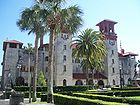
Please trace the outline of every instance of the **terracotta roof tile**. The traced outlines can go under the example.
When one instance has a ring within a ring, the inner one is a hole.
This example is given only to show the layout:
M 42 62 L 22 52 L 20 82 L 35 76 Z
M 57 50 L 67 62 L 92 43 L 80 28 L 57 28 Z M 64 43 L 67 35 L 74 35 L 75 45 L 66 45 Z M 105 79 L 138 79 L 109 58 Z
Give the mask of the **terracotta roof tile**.
M 23 44 L 23 43 L 16 40 L 7 40 L 3 42 L 10 43 L 14 43 Z

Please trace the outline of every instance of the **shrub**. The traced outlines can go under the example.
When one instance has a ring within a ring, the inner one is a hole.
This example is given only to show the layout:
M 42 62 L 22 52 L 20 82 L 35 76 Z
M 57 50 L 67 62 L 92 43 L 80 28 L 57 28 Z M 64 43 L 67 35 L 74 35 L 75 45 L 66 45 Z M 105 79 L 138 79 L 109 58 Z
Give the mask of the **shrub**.
M 40 94 L 41 102 L 47 102 L 47 95 L 46 94 L 42 94 L 41 96 Z
M 79 93 L 74 93 L 73 96 L 82 97 L 92 99 L 97 99 L 105 101 L 116 102 L 124 103 L 135 104 L 139 104 L 140 102 L 140 100 L 139 99 L 135 99 L 123 97 L 116 97 L 101 95 L 97 95 L 93 94 L 95 95 L 91 94 L 87 94 Z
M 118 91 L 96 91 L 98 92 L 92 91 L 88 91 L 84 93 L 95 94 L 101 95 L 114 96 L 112 95 L 125 97 L 132 96 L 140 96 L 140 90 L 122 90 Z
M 66 87 L 62 86 L 57 86 L 55 87 L 54 88 L 54 92 L 58 92 L 71 91 L 85 91 L 89 89 L 89 86 L 64 86 Z
M 37 85 L 40 86 L 46 86 L 47 85 L 45 77 L 42 71 L 40 71 L 37 78 Z
M 79 91 L 77 92 L 81 91 L 85 91 L 88 90 L 90 86 L 55 86 L 54 88 L 53 86 L 53 90 L 55 93 L 58 92 L 71 91 Z M 29 87 L 25 86 L 15 86 L 14 89 L 16 91 L 24 92 L 29 91 Z M 47 92 L 47 87 L 37 87 L 37 92 Z
M 127 87 L 127 86 L 123 88 L 115 87 L 114 87 L 110 89 L 115 91 L 116 90 L 140 90 L 140 88 L 138 87 Z
M 100 100 L 92 100 L 87 98 L 77 97 L 70 96 L 57 94 L 54 94 L 54 99 L 55 105 L 127 105 L 129 104 L 120 103 L 112 102 L 108 102 Z

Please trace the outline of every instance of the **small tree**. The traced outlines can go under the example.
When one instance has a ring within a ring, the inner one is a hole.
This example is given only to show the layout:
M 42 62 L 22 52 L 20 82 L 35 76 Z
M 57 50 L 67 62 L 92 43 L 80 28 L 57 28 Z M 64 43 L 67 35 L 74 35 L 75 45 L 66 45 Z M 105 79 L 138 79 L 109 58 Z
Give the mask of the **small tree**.
M 44 75 L 42 71 L 40 71 L 40 72 L 37 79 L 37 85 L 40 86 L 46 86 L 47 85 L 46 82 Z

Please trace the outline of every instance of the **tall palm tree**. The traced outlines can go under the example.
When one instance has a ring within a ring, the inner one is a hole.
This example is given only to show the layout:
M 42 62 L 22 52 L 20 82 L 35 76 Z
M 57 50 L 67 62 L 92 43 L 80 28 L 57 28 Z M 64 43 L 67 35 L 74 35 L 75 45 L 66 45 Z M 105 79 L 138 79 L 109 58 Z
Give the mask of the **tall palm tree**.
M 100 68 L 102 68 L 103 64 L 104 63 L 102 63 L 106 54 L 106 49 L 103 39 L 104 41 L 104 38 L 102 34 L 101 34 L 97 31 L 93 31 L 93 29 L 86 29 L 85 31 L 81 32 L 81 36 L 80 34 L 77 39 L 73 40 L 73 44 L 76 44 L 76 48 L 74 49 L 73 50 L 73 54 L 71 54 L 77 58 L 82 58 L 82 60 L 81 65 L 84 71 L 85 73 L 86 71 L 86 84 L 88 84 L 88 74 L 89 70 L 94 70 L 92 69 L 96 70 Z
M 79 10 L 79 7 L 75 5 L 76 6 L 71 6 L 67 8 L 62 8 L 62 3 L 64 6 L 64 4 L 66 0 L 37 0 L 37 3 L 43 7 L 44 7 L 44 11 L 45 9 L 48 13 L 48 15 L 44 17 L 44 22 L 48 28 L 49 30 L 50 37 L 49 38 L 49 47 L 48 70 L 48 99 L 48 103 L 53 103 L 53 52 L 54 46 L 53 46 L 55 38 L 56 38 L 58 33 L 64 32 L 70 34 L 74 34 L 77 30 L 82 24 L 82 21 L 81 16 L 82 12 L 80 8 Z
M 140 85 L 138 83 L 137 78 L 140 78 L 140 61 L 139 59 L 137 63 L 136 61 L 136 64 L 134 66 L 135 70 L 134 71 L 134 77 L 133 78 L 136 86 L 139 87 L 140 87 Z M 138 72 L 136 68 L 138 67 Z
M 46 28 L 43 25 L 43 21 L 41 17 L 42 16 L 42 12 L 43 10 L 39 7 L 41 6 L 35 5 L 34 6 L 30 8 L 26 8 L 25 11 L 24 9 L 21 15 L 21 19 L 17 21 L 17 23 L 18 27 L 22 30 L 20 31 L 29 31 L 29 33 L 27 34 L 35 33 L 35 59 L 34 66 L 33 81 L 33 100 L 31 101 L 36 101 L 36 90 L 37 76 L 38 60 L 38 42 L 39 38 L 42 34 L 42 30 L 43 32 Z M 43 15 L 45 15 L 45 12 L 43 12 Z
M 28 80 L 29 94 L 29 103 L 31 103 L 31 77 L 30 64 L 31 54 L 35 53 L 34 52 L 34 48 L 33 48 L 31 43 L 28 43 L 26 48 L 26 46 L 24 47 L 25 51 L 26 54 L 27 52 L 28 56 Z

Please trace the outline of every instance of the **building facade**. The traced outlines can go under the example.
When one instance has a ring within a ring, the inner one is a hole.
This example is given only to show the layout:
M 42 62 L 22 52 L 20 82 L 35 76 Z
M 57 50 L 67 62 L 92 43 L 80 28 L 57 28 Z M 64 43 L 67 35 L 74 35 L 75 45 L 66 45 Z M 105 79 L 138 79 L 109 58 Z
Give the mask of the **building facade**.
M 100 22 L 95 26 L 98 26 L 101 33 L 105 35 L 105 44 L 107 48 L 107 54 L 105 58 L 104 70 L 102 71 L 99 70 L 93 73 L 89 73 L 89 84 L 96 84 L 104 86 L 109 85 L 120 85 L 123 80 L 123 84 L 130 84 L 133 78 L 135 70 L 134 66 L 135 64 L 135 58 L 136 54 L 129 53 L 128 55 L 125 53 L 118 53 L 117 40 L 117 35 L 115 32 L 114 27 L 117 22 L 110 20 L 104 20 Z M 82 70 L 81 66 L 80 65 L 80 61 L 81 59 L 78 60 L 74 58 L 72 58 L 72 48 L 75 48 L 75 46 L 71 46 L 72 39 L 72 35 L 71 35 L 67 33 L 60 33 L 56 39 L 55 38 L 54 47 L 54 61 L 53 69 L 54 67 L 53 76 L 53 82 L 54 86 L 58 86 L 77 85 L 85 85 L 86 83 L 86 75 Z M 7 87 L 11 85 L 11 81 L 14 84 L 20 82 L 21 85 L 28 84 L 28 73 L 29 75 L 28 68 L 28 55 L 23 47 L 23 43 L 20 42 L 15 40 L 8 40 L 3 42 L 3 50 L 4 52 L 2 66 L 2 86 L 3 88 Z M 38 62 L 38 72 L 42 71 L 47 79 L 48 75 L 47 73 L 48 69 L 47 64 L 48 66 L 48 52 L 49 44 L 43 44 L 43 38 L 40 38 L 40 45 L 38 57 L 39 57 Z M 31 74 L 32 74 L 34 67 L 34 55 L 31 55 L 31 62 L 30 66 Z

